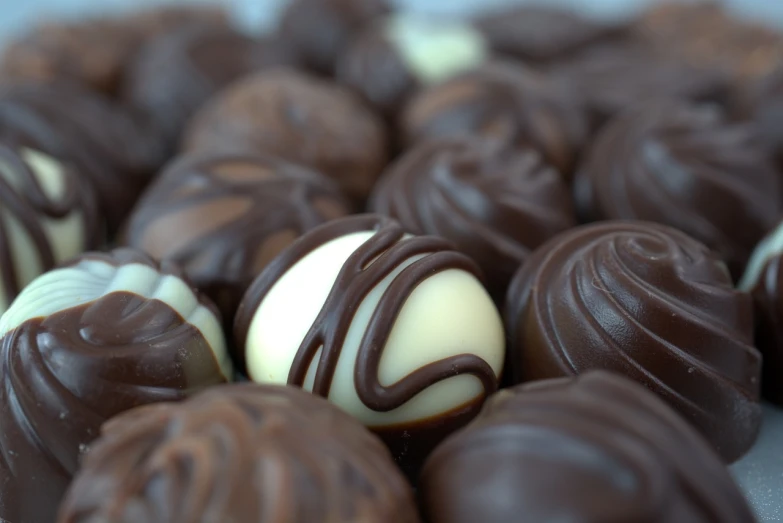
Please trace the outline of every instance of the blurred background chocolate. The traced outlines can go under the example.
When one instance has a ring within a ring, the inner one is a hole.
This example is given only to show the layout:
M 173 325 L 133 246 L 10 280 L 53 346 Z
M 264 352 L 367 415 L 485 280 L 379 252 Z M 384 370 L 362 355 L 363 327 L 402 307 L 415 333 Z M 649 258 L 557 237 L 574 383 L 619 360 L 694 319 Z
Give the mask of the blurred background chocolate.
M 316 73 L 330 76 L 334 73 L 337 61 L 344 52 L 352 39 L 375 20 L 392 12 L 392 5 L 386 0 L 292 0 L 283 11 L 278 26 L 278 32 L 293 48 L 305 65 Z
M 163 4 L 156 7 L 149 7 L 131 12 L 121 16 L 122 22 L 131 27 L 137 36 L 137 40 L 141 45 L 170 32 L 175 32 L 186 26 L 200 25 L 221 26 L 227 27 L 232 25 L 230 13 L 226 8 L 216 3 L 208 3 L 201 5 L 194 3 L 188 5 L 183 3 L 179 4 Z
M 740 118 L 744 118 L 753 122 L 760 137 L 774 156 L 778 170 L 783 172 L 783 61 L 780 66 L 753 82 L 748 83 L 740 95 L 738 110 Z
M 170 165 L 148 189 L 131 214 L 123 238 L 124 243 L 145 251 L 157 259 L 168 260 L 179 265 L 197 288 L 208 295 L 220 307 L 226 325 L 231 325 L 239 301 L 256 275 L 281 251 L 303 233 L 324 222 L 349 214 L 351 207 L 334 183 L 323 175 L 265 154 L 228 154 L 187 154 Z
M 582 218 L 589 220 L 636 219 L 659 222 L 678 228 L 704 243 L 723 257 L 736 280 L 740 277 L 749 256 L 757 243 L 777 222 L 783 210 L 783 193 L 780 176 L 751 126 L 733 124 L 726 121 L 715 107 L 690 105 L 673 100 L 639 105 L 610 121 L 599 133 L 574 183 L 575 199 Z
M 338 183 L 347 196 L 359 203 L 365 199 L 388 160 L 387 132 L 382 120 L 355 95 L 344 87 L 326 80 L 321 80 L 296 71 L 279 70 L 259 73 L 243 78 L 223 91 L 200 109 L 189 125 L 182 146 L 186 151 L 218 152 L 231 151 L 264 152 L 310 167 L 330 177 Z
M 404 142 L 410 144 L 429 138 L 474 136 L 496 141 L 501 145 L 529 147 L 539 152 L 545 161 L 557 169 L 565 178 L 569 179 L 587 135 L 587 121 L 579 103 L 558 84 L 551 82 L 549 78 L 524 66 L 507 62 L 493 62 L 463 73 L 451 79 L 423 90 L 411 99 L 404 112 L 401 124 Z
M 483 270 L 490 293 L 501 303 L 510 279 L 531 251 L 558 233 L 577 225 L 569 188 L 559 173 L 545 163 L 537 152 L 525 148 L 504 149 L 496 143 L 467 138 L 430 140 L 415 146 L 388 169 L 375 187 L 370 205 L 372 211 L 394 217 L 411 233 L 438 235 L 453 241 L 459 249 L 476 261 Z

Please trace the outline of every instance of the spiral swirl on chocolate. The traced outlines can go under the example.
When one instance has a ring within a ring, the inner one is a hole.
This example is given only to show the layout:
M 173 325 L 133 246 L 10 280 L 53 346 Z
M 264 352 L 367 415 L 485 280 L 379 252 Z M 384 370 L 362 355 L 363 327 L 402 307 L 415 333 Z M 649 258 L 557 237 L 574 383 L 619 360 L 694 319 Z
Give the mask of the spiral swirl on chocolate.
M 577 378 L 548 380 L 503 390 L 489 399 L 477 421 L 439 446 L 425 465 L 419 492 L 425 518 L 432 523 L 507 523 L 522 514 L 530 521 L 744 523 L 755 521 L 752 511 L 724 465 L 702 438 L 688 424 L 646 389 L 614 374 L 594 370 Z
M 100 424 L 118 413 L 146 403 L 180 400 L 208 386 L 226 382 L 231 376 L 217 318 L 206 303 L 175 276 L 177 268 L 157 265 L 147 256 L 127 249 L 106 254 L 90 253 L 30 284 L 0 320 L 0 362 L 4 379 L 0 392 L 0 518 L 11 521 L 54 521 L 57 506 L 79 464 L 80 453 L 99 435 Z M 42 307 L 54 312 L 40 317 Z M 121 290 L 127 286 L 145 294 Z M 177 300 L 177 307 L 166 300 Z M 144 273 L 144 281 L 135 278 Z
M 412 149 L 387 171 L 376 186 L 370 204 L 372 211 L 394 217 L 411 233 L 438 235 L 453 241 L 459 249 L 477 262 L 487 277 L 488 287 L 494 295 L 501 299 L 512 276 L 531 251 L 556 234 L 577 225 L 568 187 L 560 175 L 544 163 L 536 152 L 525 149 L 501 149 L 496 143 L 467 139 L 443 139 L 424 143 Z
M 60 510 L 59 523 L 75 523 L 100 520 L 131 523 L 200 523 L 209 521 L 269 523 L 417 523 L 419 519 L 410 488 L 380 441 L 352 418 L 317 396 L 289 387 L 244 384 L 216 387 L 183 403 L 146 406 L 121 415 L 105 424 L 102 436 L 91 449 Z
M 725 264 L 705 246 L 673 228 L 648 222 L 618 221 L 580 227 L 560 235 L 537 250 L 512 280 L 506 304 L 506 324 L 510 341 L 510 366 L 515 382 L 574 375 L 596 368 L 619 372 L 646 386 L 664 399 L 705 435 L 726 461 L 733 461 L 747 451 L 757 436 L 761 420 L 759 397 L 761 356 L 753 346 L 752 302 L 749 295 L 734 288 Z
M 749 126 L 726 123 L 714 108 L 690 106 L 674 102 L 651 103 L 623 114 L 606 126 L 594 144 L 575 182 L 576 202 L 583 216 L 589 219 L 635 219 L 659 222 L 682 230 L 722 255 L 735 278 L 739 277 L 756 244 L 777 222 L 783 208 L 779 176 Z
M 482 66 L 424 90 L 412 98 L 401 117 L 404 141 L 410 144 L 427 138 L 465 136 L 478 136 L 498 141 L 507 146 L 526 146 L 536 150 L 566 177 L 570 176 L 580 150 L 586 138 L 587 122 L 581 107 L 559 86 L 541 74 L 517 64 L 497 62 Z
M 269 71 L 255 74 L 237 82 L 215 97 L 197 113 L 190 125 L 184 141 L 186 150 L 209 152 L 242 151 L 264 151 L 313 168 L 336 180 L 347 195 L 358 200 L 366 198 L 375 180 L 385 165 L 388 153 L 386 131 L 380 119 L 368 109 L 346 88 L 293 71 Z

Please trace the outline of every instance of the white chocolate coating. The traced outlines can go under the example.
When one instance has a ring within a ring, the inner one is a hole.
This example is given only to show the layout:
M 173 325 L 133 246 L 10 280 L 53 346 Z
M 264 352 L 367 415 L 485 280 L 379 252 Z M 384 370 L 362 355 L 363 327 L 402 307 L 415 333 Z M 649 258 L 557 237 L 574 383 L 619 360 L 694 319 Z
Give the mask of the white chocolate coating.
M 147 265 L 132 263 L 116 266 L 101 260 L 85 259 L 73 266 L 52 270 L 36 278 L 24 289 L 0 318 L 0 338 L 29 320 L 44 317 L 97 300 L 113 292 L 130 292 L 148 299 L 163 302 L 174 310 L 188 323 L 198 330 L 209 344 L 224 375 L 230 379 L 232 375 L 232 368 L 220 322 L 214 313 L 200 303 L 191 288 L 181 278 L 171 275 L 164 275 Z
M 756 284 L 763 268 L 767 261 L 773 257 L 783 253 L 783 222 L 781 222 L 757 245 L 746 267 L 745 272 L 738 285 L 741 290 L 750 291 Z
M 455 21 L 437 21 L 413 15 L 397 15 L 389 18 L 386 27 L 386 34 L 414 75 L 421 83 L 430 84 L 445 80 L 458 73 L 482 63 L 488 55 L 487 43 L 481 33 L 468 24 Z
M 498 376 L 502 368 L 505 349 L 504 331 L 498 311 L 483 286 L 473 275 L 461 270 L 450 269 L 431 276 L 415 288 L 400 312 L 382 354 L 379 371 L 380 383 L 388 386 L 427 364 L 460 354 L 473 354 L 485 360 Z M 249 375 L 254 381 L 284 384 L 299 347 L 324 304 L 341 268 L 350 255 L 372 236 L 373 232 L 356 232 L 330 241 L 312 251 L 292 267 L 275 283 L 258 308 L 250 324 L 245 351 Z M 405 261 L 371 291 L 358 306 L 340 354 L 329 394 L 330 400 L 369 426 L 380 427 L 420 420 L 446 412 L 476 399 L 484 391 L 478 379 L 468 374 L 446 379 L 428 388 L 400 407 L 388 412 L 373 411 L 361 402 L 354 384 L 355 361 L 362 337 L 383 293 L 402 270 L 421 256 Z M 305 381 L 305 389 L 312 391 L 317 355 Z

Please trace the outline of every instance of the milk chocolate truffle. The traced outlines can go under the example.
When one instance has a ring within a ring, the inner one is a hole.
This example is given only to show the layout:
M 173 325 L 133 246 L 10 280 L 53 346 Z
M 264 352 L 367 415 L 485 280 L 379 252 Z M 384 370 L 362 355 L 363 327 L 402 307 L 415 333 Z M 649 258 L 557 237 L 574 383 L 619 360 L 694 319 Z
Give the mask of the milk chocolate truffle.
M 303 62 L 315 72 L 328 75 L 333 73 L 338 59 L 353 38 L 374 20 L 390 13 L 393 9 L 387 0 L 293 0 L 283 12 L 279 24 L 278 31 L 283 38 L 291 44 Z
M 723 256 L 735 278 L 739 278 L 755 245 L 776 223 L 783 209 L 783 198 L 779 174 L 769 160 L 767 151 L 760 145 L 751 127 L 727 123 L 714 107 L 700 107 L 674 102 L 649 103 L 624 113 L 606 125 L 594 143 L 575 181 L 575 198 L 581 214 L 587 219 L 636 219 L 660 222 L 683 230 Z
M 429 523 L 506 523 L 512 521 L 558 522 L 751 523 L 756 519 L 729 472 L 703 438 L 663 402 L 641 386 L 619 376 L 595 370 L 577 378 L 548 380 L 503 390 L 489 399 L 479 418 L 465 430 L 451 437 L 433 453 L 425 465 L 419 492 L 425 518 Z
M 0 315 L 4 312 L 20 291 L 36 277 L 63 261 L 100 245 L 103 231 L 94 190 L 71 170 L 56 159 L 35 150 L 0 142 Z
M 238 310 L 234 334 L 252 381 L 272 383 L 287 383 L 326 397 L 380 434 L 390 446 L 395 458 L 411 471 L 439 439 L 464 424 L 477 413 L 484 398 L 496 390 L 504 358 L 504 334 L 499 314 L 479 279 L 479 269 L 468 257 L 455 251 L 448 241 L 435 237 L 406 235 L 400 225 L 389 218 L 368 214 L 334 220 L 307 233 L 279 255 L 254 281 Z
M 304 232 L 326 221 L 349 214 L 350 207 L 333 182 L 320 174 L 268 155 L 243 153 L 227 154 L 185 156 L 174 162 L 147 191 L 130 216 L 125 236 L 125 244 L 141 249 L 157 259 L 169 260 L 182 267 L 193 284 L 217 303 L 226 322 L 230 323 L 243 295 L 256 275 L 282 250 Z
M 411 94 L 422 87 L 446 80 L 464 70 L 477 66 L 486 59 L 488 52 L 483 36 L 469 24 L 432 19 L 420 16 L 399 14 L 385 18 L 368 28 L 352 42 L 338 61 L 336 75 L 339 80 L 359 93 L 374 106 L 390 117 L 397 117 L 396 113 Z
M 579 374 L 592 369 L 604 369 L 624 374 L 658 394 L 705 436 L 727 462 L 734 461 L 750 448 L 758 433 L 761 419 L 759 400 L 761 357 L 753 345 L 753 313 L 751 295 L 735 289 L 725 263 L 707 247 L 681 232 L 663 225 L 638 221 L 614 221 L 579 227 L 559 235 L 534 252 L 513 279 L 507 296 L 506 323 L 510 342 L 509 363 L 514 383 Z
M 449 80 L 422 91 L 412 99 L 405 109 L 402 119 L 404 139 L 409 144 L 434 137 L 477 136 L 495 140 L 507 145 L 528 146 L 540 152 L 545 160 L 566 176 L 570 175 L 587 132 L 587 122 L 579 104 L 560 86 L 539 73 L 516 64 L 494 62 L 461 74 Z
M 556 234 L 577 225 L 568 185 L 555 170 L 544 163 L 536 152 L 524 149 L 514 150 L 500 149 L 494 143 L 477 140 L 453 138 L 426 142 L 414 148 L 393 165 L 376 186 L 370 206 L 373 211 L 393 217 L 412 233 L 438 235 L 453 241 L 459 249 L 477 262 L 486 276 L 490 293 L 502 301 L 510 279 L 532 250 Z
M 358 200 L 365 199 L 386 163 L 388 154 L 386 129 L 380 119 L 346 88 L 293 71 L 270 71 L 255 74 L 238 81 L 223 91 L 197 113 L 189 127 L 185 141 L 185 149 L 193 151 L 264 151 L 313 168 L 335 179 L 347 195 Z
M 0 518 L 17 522 L 54 522 L 58 504 L 78 466 L 80 454 L 99 434 L 100 425 L 113 415 L 137 406 L 158 401 L 179 400 L 207 386 L 225 382 L 233 376 L 217 314 L 177 274 L 173 266 L 158 266 L 144 254 L 130 250 L 117 250 L 110 253 L 89 253 L 36 279 L 24 289 L 0 319 L 0 352 L 4 382 L 0 395 Z
M 238 384 L 216 387 L 184 402 L 143 406 L 114 418 L 104 425 L 101 438 L 92 446 L 60 510 L 58 523 L 83 523 L 101 521 L 120 523 L 205 523 L 215 522 L 272 523 L 419 523 L 412 491 L 381 441 L 346 414 L 323 399 L 293 387 Z

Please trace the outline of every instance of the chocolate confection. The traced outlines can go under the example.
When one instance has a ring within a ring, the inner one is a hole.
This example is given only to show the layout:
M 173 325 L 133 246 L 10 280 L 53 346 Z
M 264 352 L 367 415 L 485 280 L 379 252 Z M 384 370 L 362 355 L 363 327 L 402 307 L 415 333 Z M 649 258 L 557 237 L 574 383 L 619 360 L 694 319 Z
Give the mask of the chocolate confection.
M 78 466 L 80 454 L 99 434 L 100 424 L 117 413 L 151 402 L 181 399 L 205 387 L 230 380 L 232 374 L 218 315 L 168 265 L 158 266 L 145 255 L 131 250 L 118 250 L 107 254 L 89 253 L 39 277 L 26 287 L 0 319 L 0 353 L 4 383 L 0 391 L 0 510 L 0 519 L 16 522 L 54 522 L 58 504 Z
M 413 148 L 390 168 L 375 187 L 370 207 L 373 211 L 396 218 L 409 232 L 441 236 L 454 242 L 460 250 L 475 260 L 484 272 L 492 295 L 502 300 L 511 277 L 532 250 L 556 234 L 577 225 L 568 186 L 556 171 L 542 162 L 538 154 L 529 150 L 502 150 L 494 143 L 479 140 L 454 138 L 425 142 Z
M 338 61 L 336 75 L 339 80 L 359 93 L 376 108 L 393 118 L 409 96 L 418 89 L 447 79 L 459 72 L 476 66 L 483 62 L 487 55 L 487 48 L 482 35 L 468 24 L 425 18 L 420 16 L 399 14 L 382 19 L 362 32 L 347 48 Z
M 122 18 L 123 23 L 129 25 L 136 34 L 139 41 L 143 44 L 170 32 L 176 32 L 187 26 L 197 25 L 230 26 L 231 22 L 229 14 L 225 8 L 213 3 L 204 5 L 166 5 L 138 10 Z
M 87 183 L 92 183 L 97 191 L 100 211 L 107 217 L 110 232 L 115 230 L 161 161 L 161 153 L 155 136 L 145 135 L 139 125 L 107 100 L 95 94 L 62 85 L 20 84 L 0 87 L 0 140 L 11 141 L 47 154 L 70 164 Z
M 383 436 L 398 461 L 413 475 L 425 454 L 445 435 L 466 423 L 477 413 L 484 398 L 496 390 L 504 358 L 504 333 L 498 312 L 480 281 L 478 267 L 445 240 L 435 237 L 405 235 L 401 226 L 389 218 L 368 214 L 334 220 L 310 231 L 282 252 L 256 279 L 245 296 L 237 314 L 235 338 L 252 381 L 298 385 L 333 402 Z
M 482 33 L 495 53 L 538 64 L 547 64 L 565 57 L 590 45 L 620 37 L 627 29 L 624 25 L 599 22 L 581 16 L 572 10 L 553 6 L 543 6 L 530 5 L 509 7 L 483 14 L 475 20 L 476 26 Z
M 314 172 L 268 155 L 243 153 L 233 154 L 185 156 L 171 165 L 147 191 L 130 216 L 124 239 L 126 244 L 143 250 L 157 259 L 170 260 L 183 268 L 191 281 L 218 304 L 225 320 L 230 324 L 240 300 L 255 276 L 283 249 L 304 232 L 326 221 L 349 214 L 351 208 L 332 181 Z
M 293 63 L 293 59 L 278 42 L 271 40 L 262 41 L 246 36 L 227 26 L 216 24 L 190 24 L 151 41 L 142 49 L 127 73 L 124 89 L 124 98 L 130 105 L 139 110 L 161 129 L 173 150 L 185 124 L 193 112 L 215 93 L 236 79 L 258 69 L 278 65 Z
M 774 226 L 783 210 L 783 199 L 779 175 L 769 160 L 767 151 L 760 146 L 751 128 L 726 122 L 714 107 L 698 107 L 672 101 L 652 103 L 627 111 L 606 125 L 594 143 L 575 181 L 575 199 L 581 214 L 587 219 L 636 219 L 660 222 L 682 230 L 722 255 L 735 278 L 739 278 L 756 243 Z
M 101 438 L 92 446 L 60 510 L 58 523 L 83 523 L 101 521 L 120 523 L 201 523 L 217 522 L 312 523 L 419 523 L 412 492 L 381 442 L 353 419 L 323 399 L 292 387 L 237 384 L 216 387 L 184 402 L 145 406 L 118 416 L 104 425 Z
M 40 274 L 54 267 L 57 263 L 73 257 L 80 253 L 101 246 L 102 229 L 94 191 L 71 170 L 55 159 L 41 152 L 0 142 L 0 315 L 4 312 L 23 287 Z
M 374 20 L 390 13 L 392 9 L 387 0 L 293 0 L 282 13 L 278 30 L 281 36 L 290 43 L 306 65 L 316 72 L 328 75 L 333 73 L 338 59 L 355 35 Z
M 561 87 L 535 71 L 511 63 L 490 63 L 422 91 L 409 102 L 402 117 L 402 124 L 405 141 L 410 144 L 427 138 L 459 136 L 477 136 L 496 140 L 507 145 L 529 146 L 541 153 L 545 160 L 566 176 L 570 175 L 581 147 L 586 138 L 587 122 L 578 104 Z
M 707 247 L 679 231 L 666 226 L 642 221 L 616 221 L 583 226 L 563 233 L 536 250 L 511 281 L 506 306 L 506 325 L 510 342 L 509 363 L 514 383 L 579 374 L 592 369 L 606 369 L 626 375 L 659 395 L 697 428 L 729 463 L 739 458 L 755 441 L 761 421 L 759 398 L 761 356 L 753 345 L 752 299 L 747 293 L 735 289 L 725 264 Z
M 378 117 L 367 109 L 353 94 L 343 87 L 293 71 L 269 71 L 255 74 L 237 82 L 223 91 L 197 113 L 189 127 L 184 144 L 187 151 L 264 151 L 313 168 L 335 179 L 347 195 L 358 200 L 366 198 L 375 180 L 385 165 L 388 156 L 386 129 Z
M 643 387 L 609 372 L 593 371 L 576 378 L 548 380 L 503 390 L 489 399 L 479 418 L 466 429 L 452 436 L 431 455 L 424 468 L 419 493 L 425 519 L 431 523 L 506 523 L 512 521 L 560 522 L 751 523 L 756 519 L 729 472 L 703 438 L 672 410 Z

